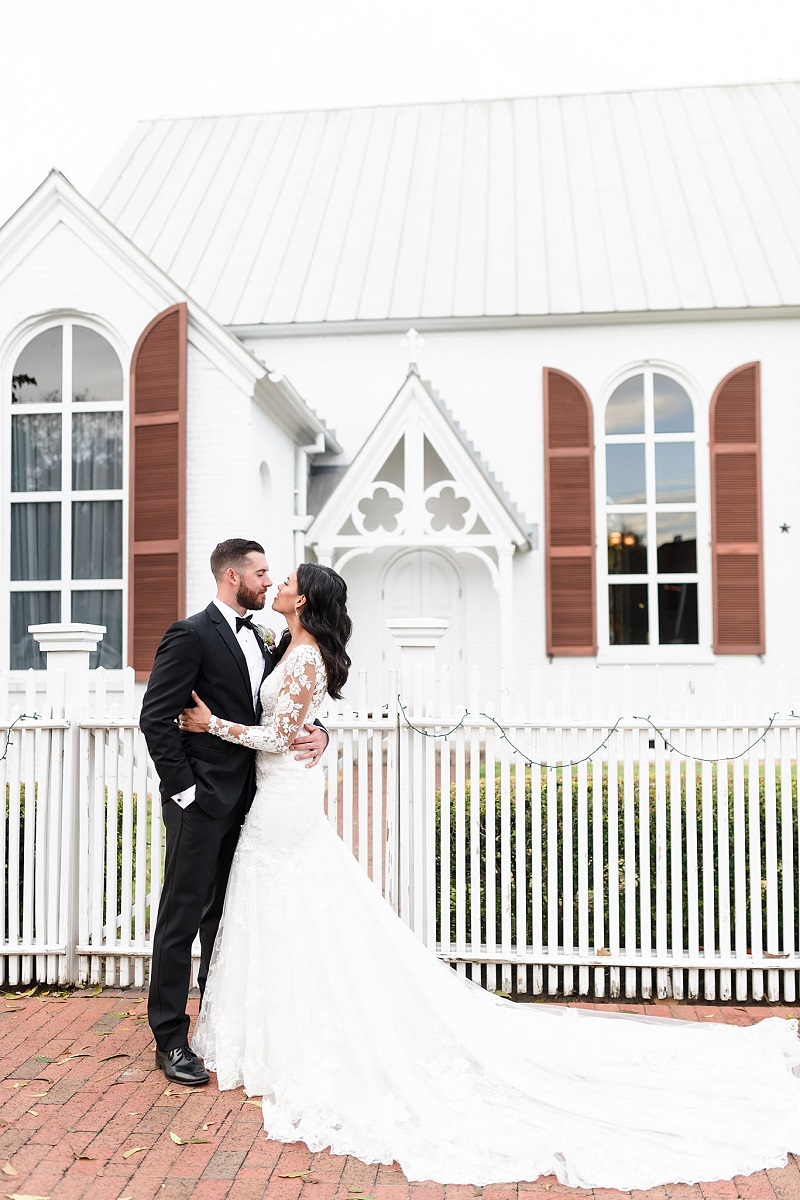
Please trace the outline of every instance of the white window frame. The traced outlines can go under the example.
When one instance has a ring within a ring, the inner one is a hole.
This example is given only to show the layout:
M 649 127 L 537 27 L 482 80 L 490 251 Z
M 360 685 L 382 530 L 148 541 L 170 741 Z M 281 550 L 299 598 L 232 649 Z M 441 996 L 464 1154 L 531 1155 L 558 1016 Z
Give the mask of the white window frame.
M 700 389 L 685 371 L 666 361 L 646 360 L 628 366 L 614 375 L 601 391 L 602 399 L 595 411 L 597 556 L 597 617 L 598 661 L 610 663 L 692 663 L 713 662 L 712 641 L 712 571 L 710 537 L 710 474 L 708 454 L 707 414 L 699 402 Z M 648 570 L 646 575 L 611 576 L 608 571 L 607 516 L 609 511 L 647 514 L 648 532 L 656 529 L 656 513 L 694 511 L 696 516 L 697 550 L 697 568 L 695 573 L 665 574 L 657 572 L 657 546 L 654 536 L 648 536 Z M 611 645 L 609 634 L 609 587 L 614 585 L 609 581 L 624 579 L 625 584 L 646 583 L 648 588 L 649 636 L 653 636 L 658 618 L 658 587 L 663 582 L 697 582 L 698 644 L 671 645 L 654 642 L 644 645 Z M 655 445 L 661 442 L 694 442 L 695 503 L 655 504 Z M 606 445 L 637 442 L 645 444 L 646 503 L 634 505 L 608 505 L 607 500 L 606 473 Z M 694 431 L 690 434 L 667 433 L 656 434 L 654 430 L 653 374 L 667 375 L 685 390 L 692 405 Z M 605 427 L 606 407 L 618 385 L 638 375 L 644 375 L 645 430 L 643 434 L 606 435 Z
M 0 380 L 3 390 L 0 467 L 2 474 L 2 557 L 0 561 L 0 627 L 6 631 L 0 643 L 0 669 L 10 670 L 10 594 L 17 592 L 61 592 L 61 621 L 72 622 L 72 592 L 118 590 L 122 592 L 122 664 L 124 668 L 128 641 L 129 474 L 130 444 L 129 421 L 129 371 L 130 353 L 115 330 L 103 321 L 71 310 L 49 312 L 46 318 L 35 318 L 23 323 L 8 340 L 3 350 Z M 123 412 L 122 487 L 118 490 L 72 490 L 63 486 L 65 479 L 71 482 L 72 464 L 72 413 L 93 412 Z M 11 493 L 11 414 L 24 414 L 60 414 L 62 418 L 62 489 L 56 492 Z M 122 500 L 122 574 L 120 578 L 97 580 L 72 579 L 72 504 L 82 500 Z M 11 581 L 11 506 L 17 503 L 59 503 L 61 507 L 61 580 Z M 75 402 L 71 400 L 72 362 L 72 328 L 77 325 L 89 329 L 105 339 L 118 357 L 122 374 L 122 400 L 117 402 Z M 62 328 L 62 399 L 60 403 L 13 405 L 11 399 L 14 367 L 25 346 L 41 333 L 56 327 Z M 13 678 L 21 678 L 26 672 L 18 669 L 9 672 Z

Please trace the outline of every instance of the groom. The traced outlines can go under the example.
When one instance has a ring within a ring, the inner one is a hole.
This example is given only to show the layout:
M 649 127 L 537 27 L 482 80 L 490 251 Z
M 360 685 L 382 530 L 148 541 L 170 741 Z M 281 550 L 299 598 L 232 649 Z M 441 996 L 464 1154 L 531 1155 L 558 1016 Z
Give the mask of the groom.
M 217 596 L 204 611 L 172 624 L 159 645 L 142 707 L 140 725 L 160 780 L 166 839 L 165 873 L 154 938 L 147 1016 L 156 1041 L 156 1064 L 171 1082 L 192 1086 L 208 1082 L 207 1070 L 188 1045 L 189 1018 L 185 1011 L 191 972 L 191 946 L 199 929 L 201 954 L 198 982 L 202 997 L 223 905 L 226 885 L 239 832 L 255 792 L 255 754 L 251 749 L 206 735 L 183 735 L 175 720 L 191 702 L 193 689 L 210 707 L 213 713 L 244 726 L 257 724 L 261 711 L 259 693 L 262 682 L 276 664 L 270 647 L 247 613 L 263 609 L 271 582 L 263 546 L 254 541 L 233 538 L 219 544 L 211 554 L 211 568 L 217 583 Z M 327 734 L 322 727 L 307 726 L 293 744 L 296 758 L 315 764 L 327 745 Z

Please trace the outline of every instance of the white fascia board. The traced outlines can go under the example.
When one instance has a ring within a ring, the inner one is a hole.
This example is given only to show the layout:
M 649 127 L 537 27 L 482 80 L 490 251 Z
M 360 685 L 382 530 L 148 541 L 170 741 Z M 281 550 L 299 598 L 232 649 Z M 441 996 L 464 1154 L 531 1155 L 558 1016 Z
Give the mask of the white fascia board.
M 324 438 L 326 453 L 340 454 L 342 449 L 334 435 L 308 406 L 287 378 L 271 379 L 267 368 L 263 367 L 263 373 L 256 386 L 253 397 L 272 418 L 291 436 L 298 446 L 305 446 L 318 440 L 321 434 Z
M 0 281 L 21 263 L 31 250 L 59 223 L 63 223 L 112 269 L 116 271 L 155 309 L 182 302 L 187 303 L 189 312 L 189 340 L 238 386 L 252 395 L 256 382 L 266 373 L 266 369 L 231 332 L 214 320 L 103 215 L 96 210 L 59 172 L 52 172 L 0 230 Z
M 800 316 L 800 303 L 789 302 L 779 305 L 667 309 L 617 310 L 582 312 L 559 312 L 458 316 L 387 318 L 253 324 L 232 324 L 228 327 L 242 338 L 292 338 L 337 336 L 402 334 L 407 332 L 410 324 L 420 333 L 472 332 L 547 328 L 752 320 L 793 319 Z

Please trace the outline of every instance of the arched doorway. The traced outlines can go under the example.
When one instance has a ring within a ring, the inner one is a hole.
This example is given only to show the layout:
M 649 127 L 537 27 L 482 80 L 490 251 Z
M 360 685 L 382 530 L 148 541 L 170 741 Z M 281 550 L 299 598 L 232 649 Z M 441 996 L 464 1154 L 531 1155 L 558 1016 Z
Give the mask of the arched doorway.
M 385 669 L 396 665 L 396 646 L 386 627 L 386 621 L 399 618 L 423 616 L 448 621 L 448 630 L 437 650 L 437 660 L 449 664 L 454 694 L 460 694 L 463 680 L 462 637 L 465 623 L 464 592 L 460 570 L 447 554 L 435 550 L 413 549 L 395 556 L 386 567 L 381 581 L 382 625 L 384 632 L 383 660 Z

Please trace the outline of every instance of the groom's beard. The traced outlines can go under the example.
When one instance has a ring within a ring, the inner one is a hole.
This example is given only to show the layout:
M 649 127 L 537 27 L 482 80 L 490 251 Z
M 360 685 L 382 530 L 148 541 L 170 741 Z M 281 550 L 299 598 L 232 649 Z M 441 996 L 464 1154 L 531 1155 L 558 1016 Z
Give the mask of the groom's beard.
M 252 591 L 243 585 L 241 585 L 236 596 L 237 603 L 243 608 L 249 611 L 261 610 L 264 606 L 266 598 L 266 593 L 262 591 Z

